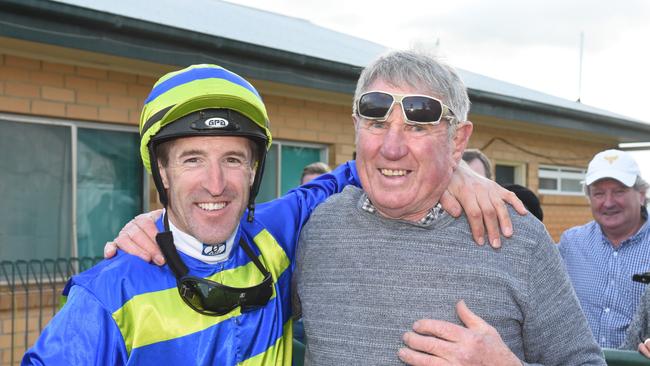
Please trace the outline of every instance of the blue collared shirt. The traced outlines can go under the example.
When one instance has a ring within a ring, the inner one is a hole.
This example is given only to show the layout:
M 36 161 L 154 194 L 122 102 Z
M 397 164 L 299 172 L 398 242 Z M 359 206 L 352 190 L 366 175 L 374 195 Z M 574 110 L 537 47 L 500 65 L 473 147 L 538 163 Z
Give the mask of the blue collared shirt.
M 632 274 L 650 271 L 650 226 L 647 220 L 636 234 L 622 242 L 618 248 L 614 247 L 601 230 L 600 226 L 594 221 L 568 230 L 562 234 L 559 248 L 575 291 L 596 340 L 601 347 L 618 348 L 624 340 L 626 329 L 631 321 L 646 286 L 632 281 Z

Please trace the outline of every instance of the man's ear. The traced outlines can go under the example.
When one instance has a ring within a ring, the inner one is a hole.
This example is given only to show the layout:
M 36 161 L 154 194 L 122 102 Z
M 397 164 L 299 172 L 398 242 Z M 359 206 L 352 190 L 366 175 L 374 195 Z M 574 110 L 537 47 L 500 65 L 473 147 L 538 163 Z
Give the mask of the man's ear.
M 257 164 L 259 164 L 259 162 L 258 162 L 252 167 L 251 168 L 251 172 L 250 177 L 249 186 L 252 187 L 254 182 L 257 169 Z
M 455 162 L 458 162 L 462 157 L 462 155 L 467 145 L 473 130 L 473 124 L 469 121 L 465 121 L 460 124 L 457 127 L 455 135 L 453 139 L 453 151 L 452 155 Z
M 169 189 L 169 180 L 167 174 L 166 168 L 161 164 L 160 160 L 157 161 L 158 168 L 164 188 L 167 189 Z
M 355 146 L 358 145 L 359 126 L 360 122 L 358 117 L 354 114 L 351 115 L 353 116 L 351 116 L 354 128 L 355 138 Z

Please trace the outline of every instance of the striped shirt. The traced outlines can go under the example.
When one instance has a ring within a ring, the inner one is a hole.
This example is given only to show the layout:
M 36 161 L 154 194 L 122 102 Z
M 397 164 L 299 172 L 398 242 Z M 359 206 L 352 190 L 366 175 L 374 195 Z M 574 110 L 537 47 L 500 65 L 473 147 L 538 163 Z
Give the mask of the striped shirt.
M 623 343 L 626 329 L 631 321 L 646 285 L 632 281 L 632 274 L 650 271 L 650 227 L 647 220 L 636 234 L 621 243 L 618 248 L 614 247 L 601 230 L 600 226 L 594 220 L 584 225 L 567 230 L 561 237 L 559 248 L 577 295 L 595 338 L 601 347 L 617 348 Z

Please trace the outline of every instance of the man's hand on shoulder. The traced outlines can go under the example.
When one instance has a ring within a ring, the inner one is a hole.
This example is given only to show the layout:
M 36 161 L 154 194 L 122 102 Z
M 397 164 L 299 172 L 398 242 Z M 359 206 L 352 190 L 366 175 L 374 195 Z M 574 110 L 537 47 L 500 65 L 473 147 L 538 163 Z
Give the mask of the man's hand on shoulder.
M 475 243 L 481 245 L 485 243 L 484 237 L 487 230 L 488 242 L 492 247 L 497 248 L 501 246 L 500 234 L 509 237 L 514 233 L 508 209 L 506 204 L 510 204 L 521 215 L 527 214 L 526 208 L 514 193 L 502 187 L 495 182 L 473 172 L 465 162 L 461 161 L 458 167 L 455 171 L 447 188 L 440 200 L 443 209 L 451 215 L 458 218 L 464 210 L 467 217 Z
M 419 366 L 442 365 L 484 365 L 521 366 L 522 362 L 512 353 L 495 329 L 470 310 L 462 300 L 456 304 L 457 314 L 466 327 L 461 326 L 445 321 L 426 319 L 416 321 L 413 326 L 413 332 L 404 333 L 403 340 L 407 347 L 399 350 L 398 355 L 401 360 L 410 365 Z
M 129 222 L 125 226 L 119 233 L 118 237 L 111 242 L 107 242 L 104 249 L 104 258 L 108 259 L 113 257 L 116 253 L 118 248 L 128 253 L 139 257 L 148 262 L 152 261 L 158 265 L 162 265 L 166 262 L 154 238 L 158 232 L 155 222 L 162 214 L 162 210 L 157 210 L 147 213 L 141 214 Z

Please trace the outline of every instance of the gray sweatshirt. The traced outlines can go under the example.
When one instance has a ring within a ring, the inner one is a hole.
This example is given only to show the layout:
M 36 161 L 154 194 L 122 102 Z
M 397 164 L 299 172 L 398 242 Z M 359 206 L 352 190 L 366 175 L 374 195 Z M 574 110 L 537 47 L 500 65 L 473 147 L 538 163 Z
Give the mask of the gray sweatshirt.
M 471 310 L 495 327 L 508 347 L 523 361 L 542 365 L 606 365 L 601 352 L 593 338 L 568 279 L 557 249 L 542 224 L 531 215 L 521 216 L 510 213 L 516 231 L 512 238 L 505 239 L 501 250 L 474 244 L 466 218 L 455 219 L 445 213 L 428 225 L 389 219 L 362 210 L 363 192 L 357 187 L 347 187 L 341 194 L 334 196 L 316 209 L 302 232 L 294 281 L 298 298 L 294 298 L 295 309 L 302 312 L 307 340 L 306 365 L 402 365 L 396 353 L 403 345 L 401 338 L 403 333 L 410 330 L 416 320 L 424 318 L 439 319 L 461 324 L 455 312 L 455 303 L 462 298 Z

